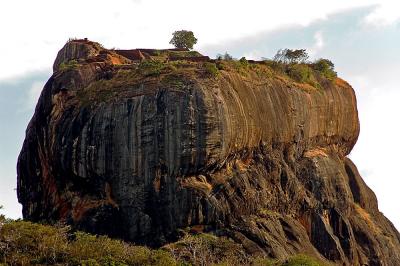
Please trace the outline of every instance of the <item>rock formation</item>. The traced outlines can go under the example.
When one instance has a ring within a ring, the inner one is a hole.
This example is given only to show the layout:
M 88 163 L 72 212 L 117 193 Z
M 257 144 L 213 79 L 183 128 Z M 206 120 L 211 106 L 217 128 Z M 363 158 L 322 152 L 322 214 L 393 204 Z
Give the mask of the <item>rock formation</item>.
M 18 197 L 23 206 L 23 218 L 34 221 L 66 222 L 81 230 L 118 237 L 137 243 L 159 246 L 178 239 L 184 230 L 203 231 L 226 236 L 241 244 L 248 253 L 284 258 L 297 253 L 304 253 L 342 265 L 400 265 L 400 235 L 389 220 L 379 212 L 375 195 L 362 180 L 355 166 L 347 156 L 356 142 L 359 132 L 359 125 L 355 94 L 350 85 L 338 78 L 332 82 L 321 80 L 320 88 L 298 83 L 283 75 L 277 74 L 261 62 L 255 62 L 245 67 L 224 67 L 222 61 L 218 76 L 208 75 L 203 62 L 196 62 L 189 51 L 162 50 L 154 52 L 108 50 L 96 43 L 85 40 L 74 40 L 67 43 L 58 54 L 54 66 L 54 72 L 44 87 L 33 117 L 28 126 L 25 140 L 18 162 Z M 143 72 L 144 62 L 172 58 L 176 60 L 158 66 L 149 73 Z M 138 56 L 129 58 L 122 55 L 132 54 Z

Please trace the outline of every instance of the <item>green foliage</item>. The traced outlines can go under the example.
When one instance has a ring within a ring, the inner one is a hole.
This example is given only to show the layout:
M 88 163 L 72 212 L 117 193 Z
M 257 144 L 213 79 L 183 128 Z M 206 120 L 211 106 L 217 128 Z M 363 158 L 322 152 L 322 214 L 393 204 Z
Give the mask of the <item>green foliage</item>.
M 262 257 L 256 257 L 252 259 L 251 264 L 253 266 L 279 266 L 283 264 L 278 261 L 279 260 L 273 259 Z
M 177 263 L 175 259 L 170 255 L 172 254 L 168 252 L 163 250 L 154 250 L 151 252 L 150 261 L 149 259 L 148 265 L 159 266 L 170 266 L 177 265 Z
M 337 77 L 337 73 L 334 70 L 334 64 L 330 60 L 326 59 L 320 59 L 312 63 L 306 63 L 308 56 L 304 49 L 296 50 L 284 49 L 278 51 L 273 60 L 264 59 L 264 63 L 269 67 L 276 73 L 289 76 L 289 77 L 297 82 L 310 84 L 312 86 L 319 88 L 324 84 L 324 80 L 333 81 Z
M 286 66 L 285 64 L 272 60 L 266 59 L 264 61 L 265 64 L 273 70 L 274 70 L 275 73 L 281 74 L 285 74 Z
M 285 48 L 287 49 L 282 49 L 278 50 L 278 51 L 274 57 L 274 61 L 287 64 L 300 63 L 305 63 L 309 57 L 305 49 L 301 49 L 293 50 L 289 49 Z
M 333 80 L 337 77 L 337 73 L 334 70 L 334 65 L 330 60 L 320 58 L 322 59 L 320 59 L 316 61 L 311 65 L 313 69 L 320 73 L 322 76 L 329 80 Z
M 163 62 L 155 60 L 145 60 L 141 62 L 138 67 L 140 73 L 145 76 L 156 76 L 160 75 L 162 71 L 166 66 Z
M 113 266 L 134 265 L 176 265 L 175 261 L 170 253 L 160 250 L 151 250 L 145 247 L 139 246 L 133 246 L 118 240 L 114 240 L 104 236 L 96 236 L 80 232 L 72 233 L 69 227 L 57 227 L 49 226 L 23 221 L 13 221 L 5 224 L 0 230 L 0 264 L 3 263 L 13 265 L 29 265 L 36 264 L 43 265 L 50 264 L 73 265 L 86 265 L 90 266 L 105 265 Z
M 285 263 L 281 266 L 322 266 L 324 265 L 315 259 L 305 255 L 301 254 L 300 254 L 291 258 Z
M 203 55 L 196 51 L 191 50 L 193 51 L 169 51 L 167 52 L 170 57 L 196 57 L 201 56 Z
M 219 60 L 229 60 L 227 61 L 233 60 L 233 58 L 230 54 L 229 55 L 226 51 L 225 54 L 221 55 L 223 54 L 217 54 L 217 55 L 216 59 Z
M 177 48 L 182 48 L 193 49 L 194 44 L 198 43 L 197 42 L 197 40 L 194 35 L 192 31 L 182 30 L 178 31 L 173 32 L 173 36 L 169 43 L 173 45 Z
M 289 77 L 290 77 L 294 80 L 300 83 L 308 83 L 313 86 L 316 82 L 312 69 L 307 65 L 305 64 L 291 64 L 286 68 L 286 72 Z
M 304 83 L 308 83 L 313 86 L 318 86 L 319 84 L 315 78 L 314 73 L 319 77 L 325 78 L 330 81 L 334 80 L 337 76 L 337 74 L 334 70 L 334 64 L 330 60 L 326 59 L 320 59 L 312 63 L 306 63 L 309 57 L 305 49 L 292 50 L 290 49 L 280 49 L 276 54 L 273 60 L 266 60 L 265 63 L 278 73 L 285 73 L 293 79 L 298 82 Z
M 245 57 L 241 57 L 243 58 L 240 58 L 239 63 L 240 61 L 240 64 L 244 67 L 248 67 L 249 63 Z
M 0 215 L 0 225 L 1 223 L 1 222 L 5 220 L 5 216 L 1 214 Z M 3 208 L 2 204 L 1 206 L 0 204 L 0 210 L 4 209 Z
M 105 236 L 97 236 L 80 232 L 72 232 L 68 226 L 49 226 L 23 221 L 15 221 L 7 220 L 0 229 L 0 265 L 53 265 L 112 266 L 149 265 L 163 266 L 186 265 L 242 265 L 265 266 L 321 266 L 325 264 L 305 255 L 297 255 L 284 262 L 266 257 L 251 257 L 244 252 L 242 246 L 229 239 L 208 234 L 187 235 L 177 242 L 168 245 L 161 249 L 151 249 L 141 246 L 134 246 L 119 240 L 111 239 Z
M 60 71 L 64 71 L 74 69 L 79 66 L 79 64 L 77 60 L 75 59 L 71 60 L 70 60 L 66 62 L 64 62 L 59 65 L 59 69 Z
M 212 77 L 214 77 L 218 75 L 219 71 L 215 63 L 207 62 L 205 62 L 204 65 L 205 70 L 207 74 L 208 75 Z
M 177 260 L 186 263 L 186 265 L 240 265 L 248 263 L 248 259 L 239 245 L 225 238 L 203 233 L 198 235 L 186 235 L 184 238 L 168 247 L 174 255 Z
M 0 258 L 3 257 L 3 262 L 16 265 L 17 264 L 49 263 L 51 264 L 65 259 L 67 251 L 67 235 L 68 227 L 58 227 L 45 226 L 23 221 L 17 221 L 4 224 L 0 230 L 0 238 L 1 250 Z

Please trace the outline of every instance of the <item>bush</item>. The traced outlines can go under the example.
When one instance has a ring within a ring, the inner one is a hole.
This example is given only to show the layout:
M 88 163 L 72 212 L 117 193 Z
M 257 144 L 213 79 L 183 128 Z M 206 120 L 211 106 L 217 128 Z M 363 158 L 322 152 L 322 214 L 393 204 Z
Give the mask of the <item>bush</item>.
M 239 61 L 242 67 L 248 67 L 249 64 L 246 58 L 245 57 L 241 57 Z
M 67 252 L 67 233 L 69 229 L 68 227 L 58 227 L 45 226 L 24 221 L 17 221 L 4 224 L 0 230 L 1 255 L 5 261 L 11 264 L 20 264 L 26 261 L 28 264 L 41 263 L 55 263 L 65 259 Z
M 319 59 L 311 65 L 313 69 L 317 71 L 319 73 L 324 77 L 331 81 L 335 79 L 337 77 L 337 73 L 334 70 L 334 65 L 330 60 L 326 59 Z
M 241 249 L 241 246 L 225 238 L 203 233 L 198 235 L 187 235 L 179 241 L 170 245 L 168 247 L 174 255 L 177 261 L 188 263 L 190 265 L 235 265 L 248 264 L 248 258 Z
M 119 240 L 114 240 L 104 236 L 96 236 L 81 232 L 71 233 L 69 227 L 57 227 L 44 225 L 23 221 L 11 221 L 4 224 L 0 231 L 0 265 L 3 263 L 13 265 L 51 264 L 74 265 L 86 265 L 90 266 L 105 265 L 112 265 L 116 266 L 129 265 L 176 265 L 175 261 L 170 253 L 160 250 L 151 250 L 145 247 L 130 245 Z
M 300 63 L 305 63 L 308 59 L 309 58 L 308 54 L 305 49 L 299 49 L 295 50 L 287 49 L 280 49 L 282 50 L 278 50 L 278 51 L 274 57 L 274 61 L 287 64 Z
M 294 80 L 301 83 L 308 83 L 314 79 L 313 72 L 312 74 L 312 69 L 306 65 L 302 64 L 292 64 L 287 67 L 286 72 L 290 78 L 291 77 Z
M 150 259 L 147 264 L 147 265 L 160 266 L 172 266 L 177 265 L 177 263 L 170 253 L 166 251 L 162 250 L 153 250 L 151 253 Z M 136 264 L 139 265 L 145 265 L 143 264 Z
M 60 71 L 64 71 L 74 69 L 78 67 L 79 65 L 77 60 L 73 59 L 74 60 L 70 60 L 66 62 L 64 62 L 59 65 L 59 69 Z
M 23 221 L 13 221 L 7 220 L 0 229 L 0 265 L 75 265 L 96 266 L 105 265 L 109 266 L 144 265 L 169 266 L 180 265 L 251 265 L 258 266 L 265 265 L 276 266 L 280 265 L 289 266 L 318 266 L 323 264 L 314 259 L 304 255 L 297 255 L 284 262 L 274 259 L 247 256 L 242 246 L 226 238 L 203 233 L 198 235 L 187 235 L 177 242 L 168 245 L 163 249 L 152 250 L 146 247 L 131 245 L 119 240 L 111 239 L 105 236 L 97 236 L 80 232 L 72 233 L 68 226 L 49 226 Z
M 162 71 L 165 67 L 165 65 L 163 62 L 155 60 L 145 60 L 141 62 L 138 67 L 140 73 L 145 76 L 156 76 L 160 75 Z
M 230 54 L 229 55 L 226 51 L 225 54 L 221 55 L 223 54 L 217 54 L 217 55 L 216 59 L 219 60 L 229 60 L 227 61 L 233 60 L 233 58 Z
M 256 257 L 252 259 L 251 264 L 253 266 L 279 266 L 283 264 L 278 261 L 279 260 L 267 258 L 261 257 Z
M 205 70 L 207 74 L 208 75 L 212 77 L 214 77 L 218 75 L 219 71 L 215 63 L 207 62 L 205 62 L 204 65 Z
M 274 70 L 275 73 L 284 74 L 285 74 L 286 66 L 285 64 L 272 60 L 266 59 L 264 61 L 265 64 L 273 70 Z
M 281 266 L 323 266 L 323 264 L 319 262 L 315 259 L 305 255 L 301 254 L 294 256 L 291 258 L 285 263 Z

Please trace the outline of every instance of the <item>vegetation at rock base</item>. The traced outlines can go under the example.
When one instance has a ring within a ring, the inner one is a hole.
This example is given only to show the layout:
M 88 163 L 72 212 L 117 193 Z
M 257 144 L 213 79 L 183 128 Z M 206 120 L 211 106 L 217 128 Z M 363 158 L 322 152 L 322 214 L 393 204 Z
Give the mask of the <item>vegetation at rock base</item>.
M 3 224 L 0 230 L 0 263 L 7 265 L 116 265 L 176 265 L 176 262 L 169 252 L 161 250 L 152 250 L 146 247 L 130 245 L 119 240 L 114 240 L 104 236 L 96 236 L 80 232 L 72 232 L 68 226 L 49 226 L 23 221 L 13 221 Z
M 196 39 L 192 31 L 182 30 L 179 31 L 175 31 L 171 40 L 170 39 L 170 44 L 174 45 L 177 48 L 182 48 L 193 49 L 194 44 L 198 43 L 197 42 L 197 37 Z
M 260 266 L 264 265 L 285 266 L 312 266 L 325 265 L 305 255 L 297 255 L 285 261 L 256 256 L 250 256 L 244 252 L 242 246 L 227 238 L 202 233 L 195 235 L 186 234 L 181 240 L 167 245 L 159 249 L 152 249 L 142 246 L 137 246 L 103 236 L 98 236 L 74 231 L 68 226 L 62 225 L 50 226 L 19 220 L 13 221 L 0 215 L 0 265 L 83 265 L 92 266 L 103 265 L 114 266 L 137 265 L 157 265 L 162 266 L 185 265 L 249 265 Z

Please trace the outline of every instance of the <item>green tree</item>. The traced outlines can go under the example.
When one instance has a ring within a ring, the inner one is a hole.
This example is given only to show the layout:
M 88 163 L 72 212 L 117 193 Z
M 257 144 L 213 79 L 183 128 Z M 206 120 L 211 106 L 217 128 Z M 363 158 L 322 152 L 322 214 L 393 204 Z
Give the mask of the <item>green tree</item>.
M 276 54 L 274 57 L 274 61 L 287 64 L 300 63 L 305 63 L 308 59 L 309 57 L 305 49 L 299 49 L 295 50 L 289 49 L 280 49 Z
M 4 215 L 2 214 L 0 214 L 0 230 L 2 226 L 2 225 L 5 221 L 6 219 Z M 4 208 L 2 207 L 4 206 L 0 205 L 0 210 Z
M 181 30 L 179 31 L 175 31 L 173 34 L 173 36 L 169 43 L 173 45 L 177 48 L 182 48 L 193 49 L 194 44 L 198 43 L 197 42 L 197 40 L 194 35 L 192 31 Z
M 219 60 L 226 60 L 230 61 L 235 59 L 231 56 L 231 55 L 226 52 L 224 53 L 226 54 L 217 54 L 216 59 Z
M 334 70 L 334 65 L 331 60 L 321 58 L 313 63 L 312 66 L 314 70 L 318 71 L 321 75 L 325 77 L 329 80 L 332 80 L 337 77 L 337 73 Z

